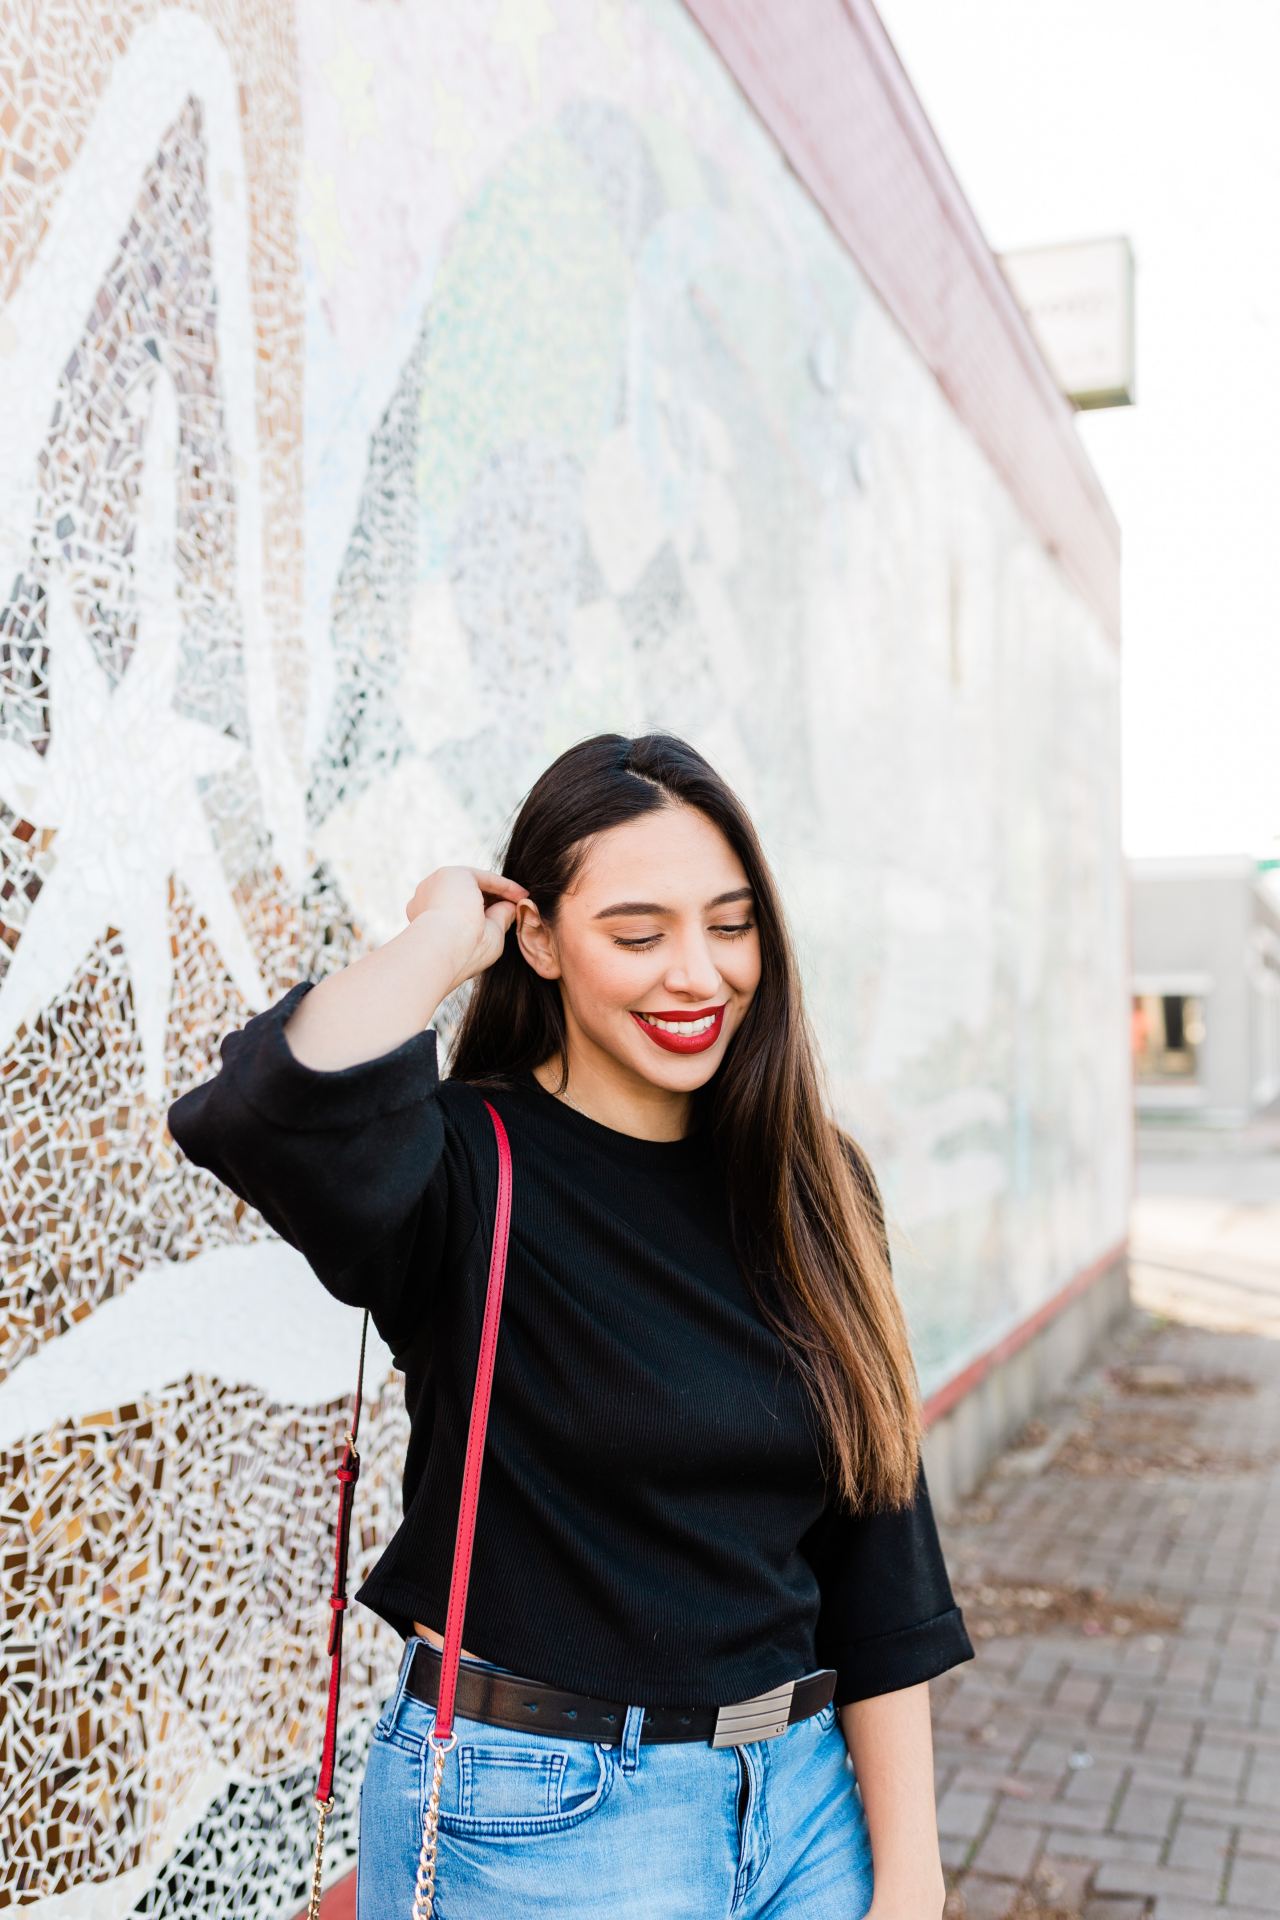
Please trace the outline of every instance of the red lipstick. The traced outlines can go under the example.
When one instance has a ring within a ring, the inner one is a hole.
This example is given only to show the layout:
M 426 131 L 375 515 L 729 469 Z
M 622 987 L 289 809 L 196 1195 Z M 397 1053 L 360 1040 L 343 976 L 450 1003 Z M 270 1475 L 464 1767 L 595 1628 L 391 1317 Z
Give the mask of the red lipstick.
M 667 1050 L 679 1053 L 694 1053 L 703 1051 L 716 1043 L 720 1036 L 723 1022 L 724 1004 L 695 1010 L 644 1010 L 654 1018 L 686 1022 L 712 1016 L 712 1024 L 703 1031 L 693 1034 L 678 1034 L 657 1027 L 635 1010 L 630 1010 L 638 1025 L 652 1041 Z

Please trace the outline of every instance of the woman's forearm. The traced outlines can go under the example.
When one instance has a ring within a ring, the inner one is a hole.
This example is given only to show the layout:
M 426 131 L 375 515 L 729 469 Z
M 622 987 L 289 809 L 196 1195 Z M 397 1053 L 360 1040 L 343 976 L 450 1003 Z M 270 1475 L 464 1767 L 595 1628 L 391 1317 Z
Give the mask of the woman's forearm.
M 946 1897 L 938 1838 L 929 1686 L 927 1682 L 844 1704 L 838 1714 L 861 1794 L 872 1845 L 875 1920 L 939 1920 Z
M 305 1067 L 333 1071 L 379 1057 L 429 1025 L 440 1003 L 455 984 L 465 958 L 456 925 L 447 916 L 424 911 L 391 940 L 317 982 L 302 998 L 283 1029 L 291 1050 Z

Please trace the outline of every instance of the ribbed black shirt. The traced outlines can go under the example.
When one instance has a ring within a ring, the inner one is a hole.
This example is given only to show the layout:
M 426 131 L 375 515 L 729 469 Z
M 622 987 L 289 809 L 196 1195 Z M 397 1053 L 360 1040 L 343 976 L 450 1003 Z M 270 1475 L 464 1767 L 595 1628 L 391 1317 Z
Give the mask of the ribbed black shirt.
M 656 1705 L 734 1702 L 823 1665 L 837 1669 L 836 1704 L 912 1685 L 975 1655 L 950 1587 L 922 1469 L 913 1507 L 852 1517 L 831 1502 L 807 1394 L 786 1348 L 756 1311 L 731 1249 L 724 1183 L 702 1134 L 662 1143 L 627 1135 L 566 1106 L 526 1072 L 515 1090 L 488 1093 L 508 1132 L 513 1162 L 512 1222 L 462 1642 L 480 1657 L 589 1694 Z M 403 1476 L 403 1521 L 355 1597 L 407 1636 L 415 1618 L 443 1632 L 495 1213 L 498 1149 L 480 1090 L 438 1072 L 436 1032 L 428 1027 L 380 1057 L 335 1071 L 312 1070 L 294 1056 L 282 1027 L 314 981 L 306 979 L 220 1042 L 221 1070 L 168 1108 L 169 1132 L 185 1154 L 244 1199 L 305 1258 L 330 1294 L 369 1313 L 403 1373 L 411 1429 Z

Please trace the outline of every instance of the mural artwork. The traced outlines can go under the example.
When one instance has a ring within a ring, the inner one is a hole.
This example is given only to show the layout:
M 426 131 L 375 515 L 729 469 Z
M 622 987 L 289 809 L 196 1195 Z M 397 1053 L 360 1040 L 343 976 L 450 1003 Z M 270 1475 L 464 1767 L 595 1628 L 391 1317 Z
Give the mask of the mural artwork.
M 519 796 L 555 752 L 588 732 L 667 726 L 692 738 L 743 790 L 785 887 L 837 1105 L 880 1169 L 926 1391 L 1021 1320 L 1122 1234 L 1127 1130 L 1116 743 L 1119 669 L 1112 650 L 675 0 L 501 0 L 471 9 L 380 0 L 208 0 L 185 8 L 74 5 L 9 13 L 0 68 L 7 160 L 0 229 L 0 863 L 0 1213 L 5 1223 L 0 1409 L 6 1583 L 0 1680 L 0 1901 L 33 1916 L 279 1916 L 302 1904 L 324 1704 L 333 1469 L 354 1384 L 360 1317 L 327 1298 L 291 1249 L 176 1150 L 162 1123 L 168 1102 L 215 1067 L 219 1038 L 289 987 L 392 937 L 417 878 L 445 860 L 488 864 Z M 350 1589 L 394 1529 L 406 1424 L 388 1353 L 371 1343 Z M 368 1719 L 394 1679 L 400 1644 L 358 1610 L 348 1619 L 343 1738 L 328 1862 L 350 1865 Z

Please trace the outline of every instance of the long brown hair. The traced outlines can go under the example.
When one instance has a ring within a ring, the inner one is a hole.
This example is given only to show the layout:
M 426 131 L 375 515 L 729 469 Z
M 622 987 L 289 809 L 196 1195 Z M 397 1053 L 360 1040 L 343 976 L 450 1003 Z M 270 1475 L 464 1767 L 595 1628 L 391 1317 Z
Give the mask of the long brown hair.
M 656 731 L 633 738 L 610 732 L 582 740 L 561 753 L 529 788 L 494 870 L 521 881 L 547 924 L 583 866 L 595 835 L 663 806 L 695 807 L 717 825 L 739 857 L 753 889 L 761 953 L 760 984 L 718 1071 L 694 1095 L 695 1121 L 705 1125 L 726 1179 L 735 1252 L 760 1313 L 789 1347 L 816 1409 L 840 1495 L 851 1511 L 909 1505 L 915 1491 L 922 1427 L 915 1365 L 890 1264 L 882 1201 L 865 1152 L 828 1114 L 824 1083 L 780 896 L 754 828 L 738 797 L 702 755 L 680 737 Z M 463 1082 L 494 1087 L 558 1054 L 567 1081 L 566 1027 L 558 983 L 539 976 L 511 938 L 496 961 L 469 983 L 469 998 L 454 1035 L 448 1071 Z

